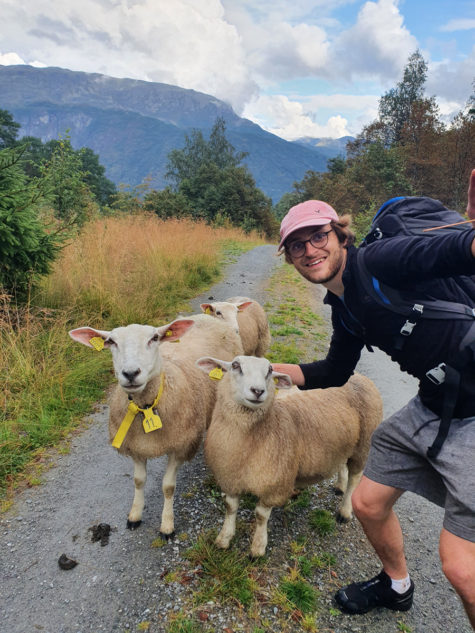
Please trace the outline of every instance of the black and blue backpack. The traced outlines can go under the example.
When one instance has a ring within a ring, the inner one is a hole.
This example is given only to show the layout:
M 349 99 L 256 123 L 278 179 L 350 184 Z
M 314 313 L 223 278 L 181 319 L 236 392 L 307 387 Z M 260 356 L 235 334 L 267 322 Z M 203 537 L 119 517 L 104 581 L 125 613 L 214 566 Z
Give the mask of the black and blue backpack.
M 475 276 L 459 276 L 452 278 L 469 297 L 473 297 L 473 305 L 468 305 L 446 301 L 428 296 L 424 297 L 409 297 L 398 290 L 383 283 L 370 273 L 364 261 L 364 247 L 376 241 L 402 235 L 411 236 L 423 236 L 427 238 L 447 232 L 471 230 L 472 225 L 457 212 L 446 208 L 440 201 L 427 197 L 397 197 L 389 200 L 382 205 L 374 217 L 369 231 L 358 249 L 357 262 L 359 278 L 367 294 L 382 306 L 401 315 L 404 322 L 400 331 L 395 333 L 394 349 L 402 349 L 405 341 L 411 334 L 419 322 L 424 319 L 455 319 L 472 321 L 473 325 L 463 342 L 455 358 L 430 370 L 426 375 L 435 384 L 444 385 L 444 400 L 440 426 L 436 439 L 427 452 L 429 457 L 435 458 L 447 436 L 457 398 L 461 374 L 467 365 L 474 362 L 475 342 Z

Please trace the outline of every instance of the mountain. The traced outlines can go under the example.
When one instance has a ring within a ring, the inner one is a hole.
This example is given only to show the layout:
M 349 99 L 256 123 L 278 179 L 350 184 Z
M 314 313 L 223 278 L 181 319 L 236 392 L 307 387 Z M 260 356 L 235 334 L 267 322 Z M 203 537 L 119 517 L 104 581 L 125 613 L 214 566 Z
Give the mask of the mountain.
M 303 137 L 295 140 L 294 142 L 309 148 L 313 148 L 317 150 L 328 158 L 332 158 L 339 155 L 346 157 L 346 146 L 349 141 L 353 141 L 355 137 L 349 136 L 345 136 L 337 139 L 331 138 L 325 138 Z
M 167 157 L 170 151 L 184 146 L 184 135 L 197 127 L 207 137 L 218 116 L 226 120 L 226 135 L 237 151 L 249 152 L 249 156 L 243 161 L 254 176 L 257 185 L 276 203 L 285 192 L 291 191 L 294 181 L 300 181 L 307 170 L 325 171 L 327 160 L 341 153 L 340 146 L 311 144 L 320 139 L 304 139 L 299 142 L 289 142 L 264 130 L 249 120 L 239 117 L 228 104 L 207 94 L 166 84 L 118 78 L 57 68 L 36 68 L 24 65 L 12 66 L 0 66 L 0 108 L 9 111 L 21 126 L 20 136 L 32 135 L 46 141 L 68 134 L 74 148 L 89 147 L 99 155 L 100 161 L 106 168 L 106 176 L 117 184 L 138 185 L 148 178 L 152 187 L 161 188 L 171 183 L 165 179 Z

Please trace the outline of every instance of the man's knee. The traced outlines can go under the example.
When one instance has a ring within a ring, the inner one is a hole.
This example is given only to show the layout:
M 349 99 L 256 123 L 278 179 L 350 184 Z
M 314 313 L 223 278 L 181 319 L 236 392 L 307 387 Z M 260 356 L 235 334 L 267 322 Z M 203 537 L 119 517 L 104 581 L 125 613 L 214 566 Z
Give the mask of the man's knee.
M 352 504 L 354 513 L 360 521 L 368 520 L 375 521 L 382 521 L 389 515 L 396 500 L 401 493 L 391 488 L 364 478 L 355 490 L 352 496 Z
M 352 503 L 354 514 L 360 521 L 369 520 L 382 520 L 387 512 L 384 505 L 380 503 L 380 501 L 365 494 L 364 491 L 360 491 L 356 489 L 352 496 Z
M 445 539 L 441 538 L 440 554 L 443 572 L 456 591 L 464 600 L 468 604 L 475 605 L 475 544 L 458 538 L 445 533 Z

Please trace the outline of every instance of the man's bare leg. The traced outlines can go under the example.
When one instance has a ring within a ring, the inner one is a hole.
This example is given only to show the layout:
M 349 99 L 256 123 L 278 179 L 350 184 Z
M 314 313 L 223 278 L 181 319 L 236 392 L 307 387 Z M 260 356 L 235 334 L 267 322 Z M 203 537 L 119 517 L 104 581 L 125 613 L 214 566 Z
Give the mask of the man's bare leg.
M 472 627 L 475 631 L 475 543 L 461 538 L 443 529 L 440 536 L 439 551 L 444 573 L 460 597 Z

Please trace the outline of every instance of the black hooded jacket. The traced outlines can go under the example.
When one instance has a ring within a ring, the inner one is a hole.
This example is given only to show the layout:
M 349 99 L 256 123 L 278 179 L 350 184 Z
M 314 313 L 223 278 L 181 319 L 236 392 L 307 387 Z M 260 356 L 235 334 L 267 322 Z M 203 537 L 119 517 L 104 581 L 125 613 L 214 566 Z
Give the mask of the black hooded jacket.
M 344 296 L 340 297 L 329 291 L 324 301 L 332 307 L 333 333 L 327 357 L 323 360 L 300 365 L 305 378 L 304 389 L 323 388 L 343 385 L 353 373 L 364 345 L 380 348 L 399 364 L 402 370 L 419 379 L 419 394 L 424 404 L 440 416 L 443 399 L 443 385 L 437 386 L 427 378 L 426 372 L 458 354 L 460 343 L 475 322 L 450 319 L 438 320 L 421 319 L 400 350 L 395 347 L 396 338 L 406 318 L 382 306 L 366 293 L 358 277 L 357 248 L 349 247 L 345 269 L 343 273 Z M 475 298 L 470 282 L 464 290 L 452 277 L 475 274 L 475 260 L 471 253 L 471 243 L 475 236 L 475 231 L 470 230 L 437 237 L 395 237 L 370 244 L 364 248 L 365 262 L 370 272 L 379 280 L 413 298 L 422 300 L 426 295 L 475 307 Z M 464 373 L 454 414 L 457 418 L 475 416 L 475 362 L 471 356 L 470 369 Z

